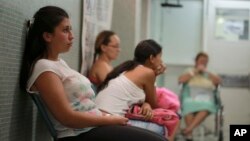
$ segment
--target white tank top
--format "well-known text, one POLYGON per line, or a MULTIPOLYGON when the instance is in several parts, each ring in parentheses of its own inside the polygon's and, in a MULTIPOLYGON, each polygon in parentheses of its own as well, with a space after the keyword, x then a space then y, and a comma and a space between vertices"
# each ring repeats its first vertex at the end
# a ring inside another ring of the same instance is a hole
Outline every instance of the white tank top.
POLYGON ((98 108, 102 110, 110 113, 113 114, 124 116, 124 115, 131 105, 135 104, 142 103, 145 101, 145 95, 144 91, 135 84, 130 80, 123 74, 122 74, 115 78, 109 81, 108 86, 99 92, 96 97, 95 102, 98 108))

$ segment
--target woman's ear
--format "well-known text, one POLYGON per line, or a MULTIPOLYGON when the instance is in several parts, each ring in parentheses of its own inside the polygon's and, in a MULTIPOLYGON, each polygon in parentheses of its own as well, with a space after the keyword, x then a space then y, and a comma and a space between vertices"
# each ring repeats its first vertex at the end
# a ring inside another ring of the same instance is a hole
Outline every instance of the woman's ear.
POLYGON ((149 59, 150 63, 154 63, 154 58, 156 58, 152 55, 150 55, 149 59))
POLYGON ((103 45, 100 46, 101 52, 106 52, 106 47, 107 49, 106 45, 101 44, 103 45))
POLYGON ((52 38, 52 37, 51 33, 45 32, 44 31, 43 36, 44 40, 47 42, 51 42, 52 38))

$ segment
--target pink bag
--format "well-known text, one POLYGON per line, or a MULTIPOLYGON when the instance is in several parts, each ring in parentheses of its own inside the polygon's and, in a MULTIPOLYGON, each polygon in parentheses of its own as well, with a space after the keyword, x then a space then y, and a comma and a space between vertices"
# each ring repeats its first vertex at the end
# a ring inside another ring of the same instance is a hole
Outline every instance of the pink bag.
MULTIPOLYGON (((161 108, 155 108, 157 109, 153 109, 153 118, 146 122, 151 122, 156 123, 160 125, 164 125, 163 126, 168 129, 166 130, 169 136, 171 136, 178 121, 179 121, 179 117, 174 111, 161 108)), ((130 119, 140 120, 145 121, 145 119, 143 115, 139 114, 141 107, 137 105, 132 106, 129 110, 124 116, 130 119)), ((166 133, 165 134, 166 136, 166 133)))
MULTIPOLYGON (((158 106, 158 108, 154 109, 153 110, 153 118, 149 121, 156 123, 160 125, 164 125, 165 129, 166 127, 168 132, 168 136, 172 135, 173 132, 176 125, 179 120, 179 115, 178 117, 177 113, 180 107, 180 104, 178 96, 173 92, 165 88, 156 88, 156 94, 158 106)), ((140 114, 139 113, 141 107, 137 105, 132 106, 134 107, 130 107, 130 109, 125 115, 125 117, 129 118, 129 119, 144 120, 144 116, 140 114)))
POLYGON ((180 108, 180 104, 178 96, 173 92, 167 89, 168 88, 156 88, 156 94, 158 106, 160 108, 162 108, 174 111, 174 112, 178 112, 179 108, 180 108))

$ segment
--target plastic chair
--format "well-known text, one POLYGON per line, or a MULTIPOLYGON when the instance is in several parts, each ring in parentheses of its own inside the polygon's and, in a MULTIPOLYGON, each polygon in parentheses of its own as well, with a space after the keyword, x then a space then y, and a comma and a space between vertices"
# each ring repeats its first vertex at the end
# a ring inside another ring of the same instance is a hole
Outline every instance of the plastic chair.
POLYGON ((96 96, 97 94, 97 86, 95 84, 91 83, 91 87, 93 90, 95 94, 96 96))
POLYGON ((57 139, 57 134, 55 129, 51 121, 48 116, 48 114, 45 108, 45 106, 42 100, 39 95, 35 94, 28 94, 30 95, 38 110, 38 111, 41 115, 44 120, 49 131, 54 141, 58 140, 57 139))

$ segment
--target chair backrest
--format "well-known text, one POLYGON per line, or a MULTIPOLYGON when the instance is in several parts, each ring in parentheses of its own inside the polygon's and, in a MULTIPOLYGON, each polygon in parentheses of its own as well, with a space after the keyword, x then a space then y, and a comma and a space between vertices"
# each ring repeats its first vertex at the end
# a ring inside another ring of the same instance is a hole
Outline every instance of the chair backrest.
POLYGON ((48 116, 48 114, 45 108, 45 106, 42 100, 39 95, 35 94, 29 94, 31 97, 33 101, 37 107, 38 111, 41 115, 45 122, 48 129, 50 133, 53 138, 54 141, 58 140, 57 139, 57 134, 55 129, 51 121, 48 116))
POLYGON ((218 85, 214 91, 214 98, 215 96, 214 100, 215 98, 215 103, 217 107, 217 110, 223 109, 223 105, 221 100, 220 89, 220 85, 218 85))
POLYGON ((97 94, 97 86, 96 85, 92 83, 91 86, 91 87, 93 90, 96 96, 97 94))

